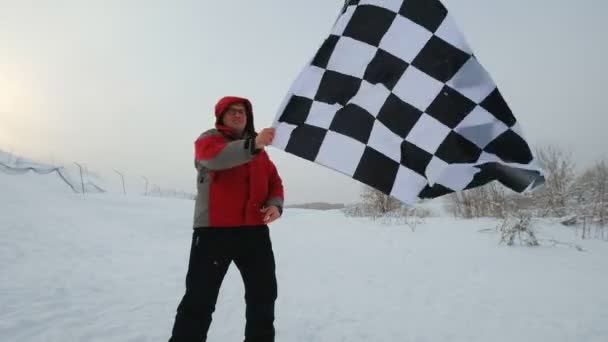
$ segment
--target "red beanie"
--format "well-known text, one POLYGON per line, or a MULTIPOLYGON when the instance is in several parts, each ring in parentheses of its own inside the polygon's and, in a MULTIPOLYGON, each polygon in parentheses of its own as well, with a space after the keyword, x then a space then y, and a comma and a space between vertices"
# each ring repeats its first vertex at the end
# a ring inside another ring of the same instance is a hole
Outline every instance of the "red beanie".
POLYGON ((224 113, 229 106, 238 103, 242 103, 246 108, 248 114, 252 115, 252 105, 250 101, 246 98, 230 96, 227 96, 220 99, 215 106, 215 115, 218 120, 223 113, 224 113))

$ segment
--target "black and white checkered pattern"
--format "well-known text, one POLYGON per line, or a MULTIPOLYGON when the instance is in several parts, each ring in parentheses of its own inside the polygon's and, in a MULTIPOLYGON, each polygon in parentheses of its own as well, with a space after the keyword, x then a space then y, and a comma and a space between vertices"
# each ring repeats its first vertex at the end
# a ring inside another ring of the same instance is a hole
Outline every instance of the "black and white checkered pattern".
POLYGON ((542 176, 514 116, 489 75, 476 58, 446 9, 439 0, 352 0, 347 2, 329 36, 293 84, 274 121, 277 132, 273 145, 288 152, 338 171, 407 203, 414 203, 417 198, 430 198, 478 186, 496 179, 519 193, 542 183, 542 176))

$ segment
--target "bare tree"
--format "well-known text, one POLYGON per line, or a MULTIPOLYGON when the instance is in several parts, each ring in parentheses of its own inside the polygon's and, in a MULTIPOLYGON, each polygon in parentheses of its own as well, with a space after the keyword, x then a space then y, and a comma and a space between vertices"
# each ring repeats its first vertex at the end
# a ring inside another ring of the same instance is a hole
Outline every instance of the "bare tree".
POLYGON ((575 179, 575 166, 570 154, 557 146, 551 145, 539 148, 536 152, 537 158, 541 166, 545 173, 545 184, 534 193, 536 204, 545 209, 541 216, 548 216, 552 215, 559 216, 564 216, 568 214, 568 209, 571 204, 569 200, 573 197, 571 192, 573 183, 575 179))
POLYGON ((596 226, 596 238, 605 239, 604 228, 608 220, 608 164, 604 161, 599 161, 584 172, 581 176, 577 178, 573 187, 575 196, 578 203, 577 208, 577 214, 582 222, 582 238, 589 238, 592 224, 596 226))
POLYGON ((504 186, 497 182, 493 182, 486 185, 456 193, 451 195, 448 204, 448 209, 454 216, 463 218, 486 217, 493 217, 504 218, 506 215, 514 210, 514 199, 510 198, 504 186))
POLYGON ((401 207, 401 202, 395 198, 384 193, 372 187, 364 186, 361 196, 365 209, 373 215, 383 215, 387 213, 395 210, 401 207))

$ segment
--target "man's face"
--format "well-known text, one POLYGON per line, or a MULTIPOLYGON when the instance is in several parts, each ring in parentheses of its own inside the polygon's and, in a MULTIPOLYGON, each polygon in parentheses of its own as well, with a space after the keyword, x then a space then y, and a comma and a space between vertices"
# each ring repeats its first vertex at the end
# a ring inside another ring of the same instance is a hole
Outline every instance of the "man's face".
POLYGON ((238 133, 242 133, 246 127, 247 121, 247 115, 246 108, 242 103, 230 105, 223 115, 223 124, 238 133))

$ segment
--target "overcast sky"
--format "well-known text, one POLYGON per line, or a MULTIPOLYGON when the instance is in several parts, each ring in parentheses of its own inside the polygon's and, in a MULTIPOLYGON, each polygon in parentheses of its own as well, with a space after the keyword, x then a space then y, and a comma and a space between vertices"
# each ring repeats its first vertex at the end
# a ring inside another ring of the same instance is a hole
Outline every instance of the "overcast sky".
MULTIPOLYGON (((256 1, 234 0, 209 1, 203 0, 52 0, 27 1, 0 0, 0 149, 56 163, 79 161, 111 178, 113 168, 124 171, 135 182, 143 175, 162 187, 194 191, 193 143, 200 133, 213 125, 213 106, 219 97, 226 95, 245 96, 253 101, 257 129, 270 125, 291 83, 328 34, 342 5, 343 0, 260 0, 256 1)), ((512 108, 533 147, 547 143, 555 143, 569 149, 580 166, 608 155, 608 142, 604 133, 608 127, 605 62, 608 58, 608 26, 604 19, 608 9, 608 2, 601 0, 444 0, 480 61, 488 70, 512 108)), ((284 180, 288 203, 311 201, 351 202, 357 199, 360 186, 345 176, 272 148, 270 153, 284 180)))

